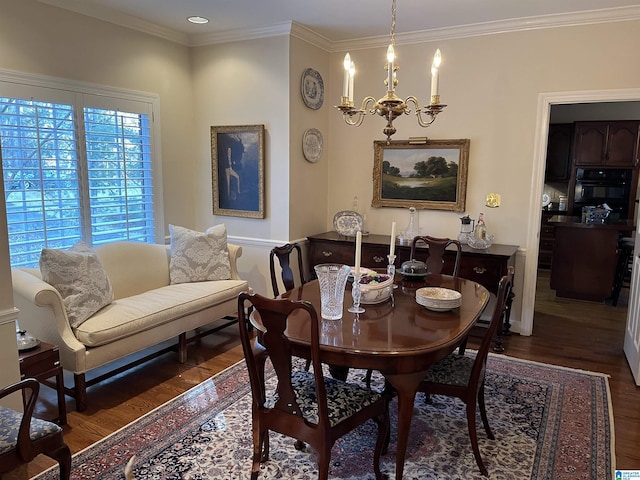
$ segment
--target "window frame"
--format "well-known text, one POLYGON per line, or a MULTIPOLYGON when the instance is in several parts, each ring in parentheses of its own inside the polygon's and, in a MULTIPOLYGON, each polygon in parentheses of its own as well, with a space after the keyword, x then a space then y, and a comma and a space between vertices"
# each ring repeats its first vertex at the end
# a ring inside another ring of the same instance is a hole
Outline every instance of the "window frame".
MULTIPOLYGON (((84 107, 140 113, 148 115, 150 133, 151 173, 153 193, 152 203, 154 211, 154 243, 161 243, 165 242, 164 223, 163 192, 160 123, 159 119, 160 103, 159 95, 143 92, 57 78, 10 71, 0 69, 0 97, 22 98, 55 103, 64 103, 73 105, 77 119, 84 117, 84 107)), ((84 132, 76 125, 79 167, 79 175, 86 175, 86 161, 84 132)), ((91 230, 91 224, 83 224, 83 230, 91 230)), ((81 191, 85 188, 81 185, 81 191)))

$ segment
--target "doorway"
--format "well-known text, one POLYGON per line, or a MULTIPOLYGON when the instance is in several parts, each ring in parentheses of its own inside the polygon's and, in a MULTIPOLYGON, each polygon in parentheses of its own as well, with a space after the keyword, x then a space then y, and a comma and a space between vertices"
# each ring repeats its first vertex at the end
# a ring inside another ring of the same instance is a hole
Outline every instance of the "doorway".
POLYGON ((544 178, 546 159, 546 148, 549 124, 551 120, 552 108, 559 107, 553 114, 564 114, 572 110, 591 110, 593 114, 605 114, 600 109, 601 107, 613 109, 632 106, 637 114, 635 119, 640 118, 640 89, 629 89, 625 90, 616 90, 577 92, 547 93, 539 95, 537 119, 534 146, 534 155, 532 173, 532 184, 530 192, 530 212, 528 222, 527 249, 527 260, 524 271, 524 285, 522 297, 522 309, 520 329, 520 333, 524 335, 531 335, 533 330, 533 317, 535 308, 536 288, 538 274, 537 263, 539 247, 540 217, 541 200, 544 187, 544 178))

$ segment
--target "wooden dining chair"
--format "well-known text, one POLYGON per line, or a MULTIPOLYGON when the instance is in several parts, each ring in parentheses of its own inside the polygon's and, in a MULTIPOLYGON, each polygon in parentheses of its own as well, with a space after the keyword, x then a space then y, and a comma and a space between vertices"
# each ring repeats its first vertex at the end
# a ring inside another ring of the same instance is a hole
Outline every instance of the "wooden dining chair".
POLYGON ((411 250, 410 259, 421 260, 416 257, 416 245, 420 243, 426 244, 428 248, 426 261, 427 273, 439 274, 443 273, 445 251, 450 245, 454 245, 457 249, 456 255, 453 268, 451 272, 444 272, 453 276, 457 276, 458 272, 462 249, 459 241, 447 238, 440 238, 429 236, 416 236, 413 240, 411 250))
MULTIPOLYGON (((450 274, 457 277, 461 254, 461 245, 459 241, 447 238, 440 238, 428 236, 416 236, 413 240, 411 248, 410 259, 416 259, 416 246, 419 242, 428 245, 428 255, 425 262, 428 273, 437 274, 441 274, 444 267, 444 257, 446 248, 450 245, 456 245, 457 251, 452 272, 450 274)), ((365 374, 364 381, 367 387, 371 386, 372 370, 369 369, 365 374)))
MULTIPOLYGON (((273 248, 270 253, 270 274, 274 298, 279 296, 280 294, 276 272, 276 258, 281 268, 281 278, 285 291, 292 290, 296 285, 297 281, 299 286, 306 283, 304 274, 301 248, 298 243, 287 243, 287 244, 273 248), (297 258, 297 267, 298 275, 295 275, 291 265, 292 255, 295 250, 297 258)), ((309 370, 312 362, 308 359, 305 366, 305 370, 309 370)))
POLYGON ((319 474, 317 479, 324 480, 328 478, 331 449, 336 440, 368 420, 373 419, 378 425, 378 434, 374 452, 374 470, 376 479, 383 479, 379 465, 380 457, 387 445, 389 428, 388 396, 359 386, 323 376, 319 353, 319 321, 314 307, 306 301, 293 302, 287 299, 271 299, 257 294, 241 293, 238 300, 240 335, 252 391, 252 418, 253 454, 251 480, 258 479, 260 463, 269 460, 269 431, 275 431, 309 444, 317 453, 319 474), (292 346, 285 333, 289 322, 308 322, 312 365, 312 371, 292 368, 292 346), (266 356, 270 359, 274 369, 277 385, 272 395, 267 395, 264 370, 266 356), (251 338, 249 327, 250 317, 247 308, 256 312, 263 327, 263 336, 251 338))
POLYGON ((280 294, 276 272, 276 260, 277 258, 281 271, 281 280, 286 292, 292 289, 296 286, 296 282, 300 285, 306 283, 304 275, 302 253, 299 243, 288 243, 282 246, 278 246, 273 248, 270 253, 270 274, 274 296, 275 297, 279 296, 280 294), (292 268, 292 254, 295 250, 297 258, 297 265, 298 275, 295 274, 292 268))
POLYGON ((501 323, 505 312, 507 297, 513 284, 514 268, 510 266, 507 274, 500 280, 497 299, 490 323, 484 334, 479 348, 474 358, 463 354, 453 353, 441 361, 431 366, 425 379, 420 385, 418 390, 426 393, 428 399, 432 399, 432 395, 443 395, 457 397, 465 403, 468 429, 474 455, 477 464, 482 474, 487 477, 488 472, 481 458, 478 444, 476 426, 476 404, 479 408, 482 420, 488 438, 492 440, 495 438, 489 426, 485 405, 484 393, 487 356, 491 345, 493 336, 501 323))
POLYGON ((38 454, 43 454, 57 461, 59 465, 61 479, 69 480, 71 470, 71 455, 70 450, 64 442, 62 428, 54 423, 32 417, 35 407, 39 392, 39 384, 37 380, 32 378, 28 378, 0 390, 0 399, 16 392, 21 392, 23 401, 23 412, 19 412, 7 407, 0 406, 0 474, 6 473, 33 460, 38 454))

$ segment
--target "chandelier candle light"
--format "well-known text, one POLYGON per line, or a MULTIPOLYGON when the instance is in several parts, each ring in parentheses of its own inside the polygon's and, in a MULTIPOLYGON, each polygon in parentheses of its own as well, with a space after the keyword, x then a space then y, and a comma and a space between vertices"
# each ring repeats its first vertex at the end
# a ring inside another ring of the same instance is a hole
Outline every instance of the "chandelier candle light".
POLYGON ((360 109, 355 108, 354 99, 354 87, 355 65, 348 52, 344 58, 344 77, 341 104, 336 106, 342 113, 346 123, 353 126, 360 126, 364 119, 365 114, 377 114, 387 120, 387 124, 383 131, 387 138, 388 145, 392 135, 396 133, 396 129, 393 125, 394 119, 402 114, 412 113, 407 104, 413 103, 419 126, 428 127, 434 122, 436 117, 446 106, 440 103, 439 86, 439 69, 442 58, 439 48, 435 53, 431 69, 431 96, 429 106, 420 107, 418 99, 414 96, 410 96, 403 100, 395 95, 395 88, 398 84, 397 75, 398 66, 395 62, 395 35, 396 13, 396 0, 392 0, 391 42, 387 50, 387 61, 386 65, 387 77, 384 82, 387 87, 387 94, 376 101, 374 97, 368 96, 364 98, 360 109), (427 119, 423 118, 423 113, 427 115, 427 119))

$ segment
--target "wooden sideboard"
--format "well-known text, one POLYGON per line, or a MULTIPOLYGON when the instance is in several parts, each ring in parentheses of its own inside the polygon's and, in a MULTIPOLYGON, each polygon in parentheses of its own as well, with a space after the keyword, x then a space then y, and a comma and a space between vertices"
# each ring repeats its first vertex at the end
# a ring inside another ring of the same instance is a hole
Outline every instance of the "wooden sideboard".
MULTIPOLYGON (((506 275, 508 266, 515 266, 515 259, 518 246, 495 244, 484 250, 473 249, 467 245, 463 245, 459 271, 460 277, 472 280, 485 286, 490 292, 497 293, 498 284, 502 276, 506 275)), ((347 237, 332 231, 307 237, 309 241, 308 267, 311 274, 315 265, 323 263, 339 263, 353 265, 355 257, 355 237, 347 237)), ((368 268, 385 269, 388 262, 390 236, 370 234, 362 237, 361 265, 368 268)), ((395 261, 396 268, 399 272, 401 264, 410 259, 411 244, 401 244, 397 239, 395 253, 397 257, 395 261)), ((448 250, 445 256, 445 263, 443 273, 451 273, 455 256, 455 250, 448 250)), ((501 335, 508 335, 510 330, 509 315, 506 315, 501 335)), ((418 260, 423 260, 427 256, 420 250, 428 250, 427 246, 418 246, 416 256, 418 260)), ((496 350, 502 348, 500 343, 496 350)))

